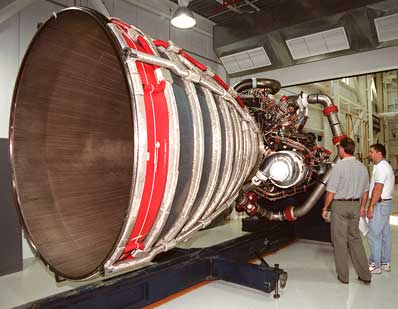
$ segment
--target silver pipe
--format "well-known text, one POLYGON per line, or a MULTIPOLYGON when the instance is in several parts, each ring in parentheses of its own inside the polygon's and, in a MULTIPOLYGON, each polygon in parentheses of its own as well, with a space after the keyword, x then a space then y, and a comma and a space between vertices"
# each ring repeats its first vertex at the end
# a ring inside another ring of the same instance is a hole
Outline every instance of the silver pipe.
POLYGON ((146 53, 142 52, 132 49, 130 49, 131 53, 131 59, 132 59, 159 66, 164 67, 169 69, 179 76, 184 77, 186 78, 190 76, 190 72, 186 69, 169 60, 161 58, 157 56, 150 55, 146 53))
MULTIPOLYGON (((326 184, 330 177, 332 169, 330 167, 319 181, 315 188, 302 206, 298 208, 294 208, 293 211, 294 217, 297 218, 302 216, 308 213, 326 190, 326 184)), ((339 120, 338 115, 338 111, 332 112, 326 116, 332 131, 333 136, 336 137, 343 135, 343 132, 339 120)), ((332 100, 329 96, 320 94, 310 94, 307 98, 308 103, 315 104, 321 104, 325 107, 335 106, 332 100)), ((337 162, 340 157, 336 156, 333 162, 337 162)), ((338 146, 339 142, 335 144, 338 146)))
POLYGON ((258 207, 257 214, 258 214, 262 217, 264 217, 268 220, 273 221, 283 221, 286 219, 281 211, 277 212, 270 211, 264 208, 258 207))
MULTIPOLYGON (((308 103, 313 104, 321 104, 325 107, 324 108, 332 106, 334 106, 334 104, 332 100, 329 96, 320 94, 309 94, 307 98, 308 103)), ((331 128, 334 137, 335 136, 339 136, 343 135, 337 112, 336 113, 332 113, 327 116, 329 124, 331 128)))
POLYGON ((326 190, 326 185, 329 179, 331 174, 332 168, 329 168, 316 185, 314 189, 302 206, 293 209, 293 213, 295 218, 301 217, 308 213, 313 207, 326 190))
POLYGON ((239 82, 233 86, 234 90, 239 93, 245 90, 250 89, 262 88, 266 89, 269 94, 273 94, 277 93, 280 89, 281 88, 281 84, 277 81, 272 79, 258 78, 252 78, 250 79, 245 79, 239 82))

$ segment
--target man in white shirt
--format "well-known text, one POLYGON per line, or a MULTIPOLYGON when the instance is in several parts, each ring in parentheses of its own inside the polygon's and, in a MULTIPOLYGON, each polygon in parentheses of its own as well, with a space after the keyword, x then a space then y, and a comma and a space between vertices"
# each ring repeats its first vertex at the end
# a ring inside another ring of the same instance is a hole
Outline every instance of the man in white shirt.
POLYGON ((391 254, 392 246, 390 232, 389 218, 392 211, 392 200, 394 188, 394 174, 391 165, 385 159, 386 151, 384 145, 380 144, 374 144, 370 146, 369 157, 374 164, 373 171, 371 179, 369 195, 370 201, 367 212, 367 216, 369 220, 369 224, 368 241, 371 253, 369 261, 369 269, 372 274, 379 274, 383 271, 390 271, 391 254))

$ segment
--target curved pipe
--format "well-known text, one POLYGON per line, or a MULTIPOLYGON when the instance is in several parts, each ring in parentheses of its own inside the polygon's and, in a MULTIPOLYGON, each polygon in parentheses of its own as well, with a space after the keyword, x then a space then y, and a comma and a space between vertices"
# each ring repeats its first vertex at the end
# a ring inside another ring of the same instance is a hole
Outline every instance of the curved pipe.
POLYGON ((337 106, 335 106, 332 100, 329 96, 320 94, 310 94, 307 98, 307 102, 311 104, 322 104, 324 107, 324 111, 323 109, 324 114, 328 119, 329 124, 331 128, 333 136, 335 137, 339 137, 343 135, 339 119, 338 118, 338 113, 337 106), (331 108, 332 106, 336 108, 334 112, 328 112, 328 108, 331 108))
MULTIPOLYGON (((328 121, 333 135, 336 146, 338 145, 341 139, 342 135, 342 129, 339 120, 338 115, 338 111, 337 106, 335 106, 332 100, 329 96, 320 94, 312 94, 307 97, 308 103, 313 104, 322 104, 324 107, 324 115, 328 118, 328 121), (325 112, 327 109, 331 112, 325 112), (329 108, 331 107, 335 107, 337 108, 329 108)), ((303 216, 309 212, 313 207, 325 191, 327 182, 329 180, 331 173, 331 169, 330 167, 318 182, 311 194, 307 199, 302 206, 296 208, 292 206, 284 210, 284 215, 286 219, 291 221, 295 220, 299 217, 303 216)), ((339 159, 337 155, 333 162, 335 162, 339 159)))
POLYGON ((311 182, 306 185, 302 185, 296 188, 291 188, 287 190, 274 192, 268 192, 261 190, 263 189, 256 188, 252 190, 254 190, 262 195, 262 196, 267 197, 268 200, 272 201, 276 201, 280 199, 282 197, 287 197, 292 196, 298 193, 302 193, 308 191, 309 188, 313 187, 316 183, 317 182, 311 182))
MULTIPOLYGON (((288 207, 283 211, 275 212, 262 208, 255 204, 257 214, 270 220, 282 221, 286 220, 289 221, 293 221, 309 212, 325 191, 327 182, 329 180, 331 173, 331 168, 329 168, 319 181, 314 190, 301 207, 296 207, 292 206, 288 207)), ((341 138, 344 137, 338 117, 338 110, 329 96, 320 94, 312 94, 307 97, 308 103, 315 104, 322 104, 324 107, 324 114, 328 119, 333 135, 333 142, 336 146, 339 145, 341 138)), ((338 158, 337 155, 333 162, 337 162, 338 158)))
POLYGON ((281 86, 281 84, 277 81, 272 79, 258 78, 260 79, 252 78, 250 79, 245 79, 239 82, 233 86, 234 90, 239 93, 245 90, 251 89, 262 88, 266 89, 266 91, 270 94, 275 94, 280 90, 281 86))

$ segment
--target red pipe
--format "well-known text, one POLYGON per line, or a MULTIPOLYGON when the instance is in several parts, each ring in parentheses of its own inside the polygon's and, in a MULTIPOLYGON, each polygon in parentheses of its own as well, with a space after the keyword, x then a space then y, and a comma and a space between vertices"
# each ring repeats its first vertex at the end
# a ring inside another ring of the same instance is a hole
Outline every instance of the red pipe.
POLYGON ((137 38, 138 43, 140 44, 143 49, 147 54, 154 55, 154 53, 152 49, 150 47, 147 41, 140 35, 138 35, 137 38))
POLYGON ((229 85, 228 85, 217 75, 215 74, 212 76, 215 81, 226 90, 229 90, 229 85))
POLYGON ((339 144, 342 139, 347 138, 347 135, 339 135, 341 136, 336 136, 332 138, 333 145, 334 144, 339 144))
POLYGON ((169 43, 165 41, 161 40, 154 40, 153 42, 155 46, 161 46, 165 48, 166 50, 169 46, 169 43))
POLYGON ((179 53, 180 54, 194 65, 200 69, 201 71, 205 72, 207 69, 207 67, 192 57, 184 51, 182 50, 180 50, 179 53))
POLYGON ((327 116, 332 113, 337 113, 338 111, 338 107, 335 105, 330 105, 332 106, 328 106, 323 109, 323 113, 326 117, 327 116))
POLYGON ((236 99, 239 105, 243 108, 245 107, 245 105, 243 101, 240 97, 241 96, 238 96, 234 99, 236 99))

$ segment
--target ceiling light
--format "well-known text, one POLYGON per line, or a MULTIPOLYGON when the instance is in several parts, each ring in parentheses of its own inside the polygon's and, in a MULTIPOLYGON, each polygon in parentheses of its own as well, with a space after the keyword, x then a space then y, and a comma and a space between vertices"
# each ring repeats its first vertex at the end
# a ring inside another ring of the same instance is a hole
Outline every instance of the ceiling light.
POLYGON ((171 19, 171 23, 174 27, 179 28, 186 29, 191 28, 196 25, 196 21, 191 10, 187 7, 190 1, 188 0, 179 0, 178 3, 179 7, 175 12, 173 18, 171 19))

